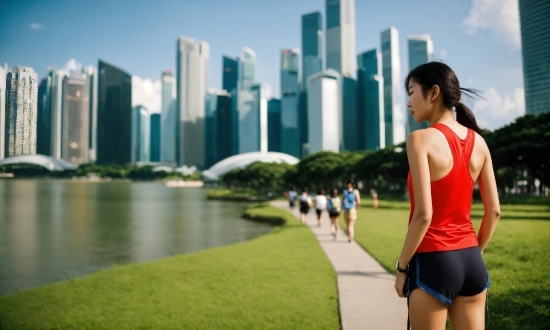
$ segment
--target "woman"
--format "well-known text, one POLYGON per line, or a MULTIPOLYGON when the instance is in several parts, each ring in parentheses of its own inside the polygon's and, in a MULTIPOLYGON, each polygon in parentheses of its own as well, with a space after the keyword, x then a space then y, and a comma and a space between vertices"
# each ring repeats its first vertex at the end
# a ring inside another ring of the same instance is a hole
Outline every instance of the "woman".
POLYGON ((321 227, 321 219, 322 211, 326 209, 327 207, 327 199, 325 195, 325 191, 321 189, 322 190, 318 190, 318 192, 316 196, 315 195, 316 212, 318 223, 318 227, 321 227))
POLYGON ((376 210, 378 209, 378 195, 376 191, 377 190, 372 189, 370 190, 373 202, 373 209, 376 210))
POLYGON ((346 185, 347 189, 343 193, 342 199, 343 203, 344 214, 344 218, 346 225, 350 244, 354 239, 354 225, 357 218, 357 212, 356 208, 361 204, 360 195, 357 189, 353 188, 353 180, 347 180, 346 185))
POLYGON ((407 139, 407 153, 410 169, 408 183, 411 206, 408 230, 400 257, 396 264, 398 271, 394 288, 400 297, 408 296, 410 321, 412 329, 445 329, 447 313, 453 329, 484 329, 486 290, 490 282, 481 255, 493 234, 500 216, 500 209, 490 153, 484 139, 478 134, 480 130, 473 114, 461 101, 461 91, 477 95, 475 91, 461 88, 454 72, 445 63, 431 62, 419 66, 408 74, 405 84, 409 96, 408 107, 416 122, 429 121, 432 127, 412 132, 407 139), (477 237, 470 219, 473 188, 477 180, 485 210, 477 237), (453 106, 456 111, 456 121, 453 115, 453 106))
POLYGON ((308 194, 308 192, 307 188, 302 188, 302 193, 300 196, 300 219, 302 223, 306 224, 307 222, 307 215, 312 204, 311 198, 308 194))
POLYGON ((332 189, 331 191, 330 198, 327 202, 327 209, 331 223, 331 234, 336 240, 336 236, 338 227, 338 219, 340 214, 341 208, 341 200, 338 196, 338 189, 332 189))

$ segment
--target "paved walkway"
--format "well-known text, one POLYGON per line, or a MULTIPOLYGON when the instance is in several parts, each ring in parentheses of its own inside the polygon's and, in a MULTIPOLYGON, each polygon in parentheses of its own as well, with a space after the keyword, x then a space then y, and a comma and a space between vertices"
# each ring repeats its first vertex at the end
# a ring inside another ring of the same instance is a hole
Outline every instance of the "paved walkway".
MULTIPOLYGON (((348 243, 348 237, 343 230, 339 230, 336 241, 330 234, 330 221, 325 211, 322 216, 322 225, 318 228, 315 211, 311 209, 308 218, 308 224, 334 268, 337 276, 341 321, 343 330, 362 329, 405 329, 407 324, 407 313, 406 300, 397 296, 393 287, 395 279, 394 275, 387 272, 380 264, 355 242, 348 243)), ((272 205, 288 210, 288 204, 284 201, 273 201, 272 205)), ((293 214, 299 218, 298 208, 294 208, 293 214)))

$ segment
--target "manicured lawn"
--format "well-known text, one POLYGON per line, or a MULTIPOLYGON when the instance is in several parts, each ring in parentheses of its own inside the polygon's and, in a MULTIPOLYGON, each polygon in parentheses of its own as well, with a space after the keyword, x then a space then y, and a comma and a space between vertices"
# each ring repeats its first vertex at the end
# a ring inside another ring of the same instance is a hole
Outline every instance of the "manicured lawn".
MULTIPOLYGON (((539 205, 501 205, 502 216, 494 236, 483 254, 492 284, 489 290, 489 318, 487 324, 487 329, 550 329, 550 207, 539 205)), ((409 213, 409 202, 395 202, 381 201, 380 208, 376 211, 372 209, 370 201, 366 200, 364 207, 360 208, 356 228, 356 241, 368 251, 387 269, 395 273, 394 266, 401 250, 406 232, 409 213)), ((473 208, 474 225, 477 231, 483 212, 483 205, 475 204, 473 208)))
POLYGON ((172 257, 149 263, 120 266, 85 277, 58 283, 0 298, 0 329, 186 329, 339 329, 338 298, 334 271, 309 229, 287 212, 268 206, 259 206, 248 211, 250 217, 282 217, 288 222, 267 235, 244 243, 172 257))

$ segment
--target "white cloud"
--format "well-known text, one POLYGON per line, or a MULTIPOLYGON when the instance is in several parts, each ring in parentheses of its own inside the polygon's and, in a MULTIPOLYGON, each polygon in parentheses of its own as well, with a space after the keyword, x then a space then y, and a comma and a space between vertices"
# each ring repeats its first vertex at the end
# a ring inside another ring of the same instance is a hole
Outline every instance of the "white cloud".
POLYGON ((70 76, 73 73, 80 73, 82 69, 82 63, 77 61, 73 58, 71 59, 65 63, 62 69, 60 69, 61 72, 62 70, 65 74, 70 76))
POLYGON ((512 94, 501 96, 495 88, 489 88, 482 96, 487 100, 477 100, 473 109, 478 125, 483 128, 487 128, 492 130, 497 129, 505 125, 510 123, 518 117, 525 115, 525 109, 524 88, 516 88, 512 94))
POLYGON ((495 34, 497 38, 516 50, 521 49, 520 23, 519 18, 519 9, 517 0, 472 0, 471 8, 468 16, 463 20, 463 24, 471 34, 475 33, 479 30, 488 30, 495 34))
POLYGON ((144 79, 138 76, 134 75, 132 77, 132 107, 139 105, 146 107, 150 113, 159 113, 161 110, 161 80, 156 80, 154 81, 148 78, 144 79))
POLYGON ((32 30, 40 30, 44 29, 43 25, 39 23, 34 22, 30 24, 29 27, 32 30))

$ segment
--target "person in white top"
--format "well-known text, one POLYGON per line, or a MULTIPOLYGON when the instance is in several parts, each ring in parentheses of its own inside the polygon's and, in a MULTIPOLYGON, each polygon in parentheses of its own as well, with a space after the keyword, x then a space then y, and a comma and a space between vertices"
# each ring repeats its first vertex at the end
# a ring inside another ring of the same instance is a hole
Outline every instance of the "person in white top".
POLYGON ((316 211, 318 223, 318 226, 321 227, 321 219, 322 211, 326 209, 327 205, 327 199, 325 195, 325 191, 323 190, 318 190, 318 192, 316 196, 315 197, 316 211))

